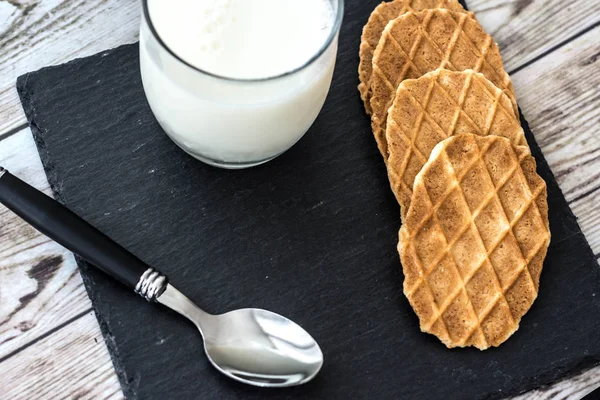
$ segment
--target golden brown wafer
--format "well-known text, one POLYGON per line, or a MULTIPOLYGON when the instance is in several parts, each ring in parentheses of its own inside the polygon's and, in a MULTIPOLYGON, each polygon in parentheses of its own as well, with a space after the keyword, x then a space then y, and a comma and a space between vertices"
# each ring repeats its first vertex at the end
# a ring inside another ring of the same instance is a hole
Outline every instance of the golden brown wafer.
POLYGON ((459 13, 441 9, 434 9, 416 13, 408 12, 389 23, 383 33, 374 54, 371 84, 372 96, 370 100, 372 109, 372 128, 381 153, 387 158, 387 145, 385 137, 385 127, 388 109, 391 104, 398 85, 405 79, 417 78, 437 68, 443 68, 457 71, 471 69, 483 73, 491 82, 504 91, 511 101, 514 109, 514 115, 518 115, 512 84, 508 75, 504 70, 499 50, 497 46, 476 20, 465 13, 459 13))
POLYGON ((426 9, 443 8, 458 12, 464 12, 464 9, 457 0, 397 0, 389 2, 383 2, 376 7, 370 16, 367 23, 363 28, 359 53, 360 59, 358 71, 360 83, 358 87, 361 97, 364 103, 366 112, 371 115, 370 101, 370 88, 369 83, 372 71, 372 62, 373 54, 383 31, 388 22, 407 12, 417 12, 426 9))
POLYGON ((447 347, 474 346, 482 350, 502 343, 518 329, 521 318, 528 311, 538 294, 540 275, 550 238, 545 181, 536 173, 536 163, 526 146, 513 147, 508 139, 495 136, 481 136, 466 134, 449 137, 437 145, 415 181, 413 198, 406 218, 401 228, 398 248, 405 277, 404 292, 420 321, 421 331, 436 335, 447 347))
POLYGON ((400 205, 403 219, 410 203, 414 179, 425 163, 435 145, 450 136, 462 133, 474 133, 482 136, 495 135, 506 137, 515 145, 527 145, 523 130, 513 113, 512 105, 508 97, 481 74, 471 70, 461 71, 452 71, 441 69, 429 73, 417 79, 403 81, 398 88, 388 115, 386 138, 389 154, 387 164, 391 187, 400 205))

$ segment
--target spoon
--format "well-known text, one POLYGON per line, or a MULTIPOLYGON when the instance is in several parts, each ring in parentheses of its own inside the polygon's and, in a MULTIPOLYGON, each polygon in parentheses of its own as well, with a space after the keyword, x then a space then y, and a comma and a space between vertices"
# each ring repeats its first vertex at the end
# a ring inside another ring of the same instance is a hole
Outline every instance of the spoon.
POLYGON ((273 312, 260 309, 241 309, 218 315, 212 315, 202 310, 170 284, 166 276, 150 267, 62 205, 0 167, 0 202, 41 232, 121 282, 149 301, 161 303, 184 316, 194 323, 203 337, 205 352, 212 365, 222 373, 240 382, 261 387, 283 387, 299 385, 309 381, 319 372, 323 362, 323 355, 316 341, 302 328, 290 320, 273 312))

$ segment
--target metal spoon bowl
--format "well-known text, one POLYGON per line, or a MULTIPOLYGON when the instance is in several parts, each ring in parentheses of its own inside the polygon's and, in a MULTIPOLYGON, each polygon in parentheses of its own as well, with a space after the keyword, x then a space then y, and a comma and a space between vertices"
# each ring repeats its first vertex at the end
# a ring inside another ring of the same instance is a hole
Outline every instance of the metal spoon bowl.
POLYGON ((218 315, 211 315, 202 310, 172 286, 168 284, 164 292, 156 300, 184 316, 197 326, 204 340, 205 352, 213 366, 226 375, 241 382, 262 387, 282 387, 298 385, 311 380, 319 371, 323 363, 323 355, 316 341, 299 325, 280 315, 266 310, 253 308, 241 309, 218 315))

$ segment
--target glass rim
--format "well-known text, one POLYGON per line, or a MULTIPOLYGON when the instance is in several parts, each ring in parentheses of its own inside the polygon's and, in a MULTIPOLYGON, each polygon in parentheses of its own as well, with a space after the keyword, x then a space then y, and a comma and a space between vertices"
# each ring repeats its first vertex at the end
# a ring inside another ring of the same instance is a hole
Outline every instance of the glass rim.
POLYGON ((288 76, 300 71, 307 67, 317 60, 329 47, 338 33, 340 29, 343 17, 344 9, 344 0, 330 0, 338 3, 337 11, 331 31, 323 45, 306 61, 301 65, 291 70, 275 75, 259 78, 237 78, 218 74, 207 71, 192 64, 186 61, 168 46, 162 39, 156 30, 150 16, 148 5, 148 0, 142 0, 143 16, 153 37, 156 39, 160 46, 179 62, 196 71, 214 78, 234 82, 262 82, 274 80, 288 76))

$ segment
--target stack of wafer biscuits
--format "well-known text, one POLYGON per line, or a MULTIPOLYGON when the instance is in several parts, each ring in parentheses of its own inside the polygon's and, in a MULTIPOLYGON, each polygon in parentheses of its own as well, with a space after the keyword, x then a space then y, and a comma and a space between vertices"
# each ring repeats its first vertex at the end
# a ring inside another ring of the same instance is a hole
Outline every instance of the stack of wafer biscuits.
POLYGON ((540 276, 550 239, 546 185, 539 175, 519 121, 519 112, 511 81, 504 69, 498 46, 479 24, 473 14, 465 11, 456 0, 397 0, 377 5, 364 28, 360 49, 359 92, 369 115, 375 140, 386 164, 391 187, 400 205, 402 222, 398 247, 404 274, 404 293, 419 318, 421 330, 435 335, 448 347, 474 346, 482 350, 501 344, 518 329, 520 320, 532 305, 538 293, 540 276))

